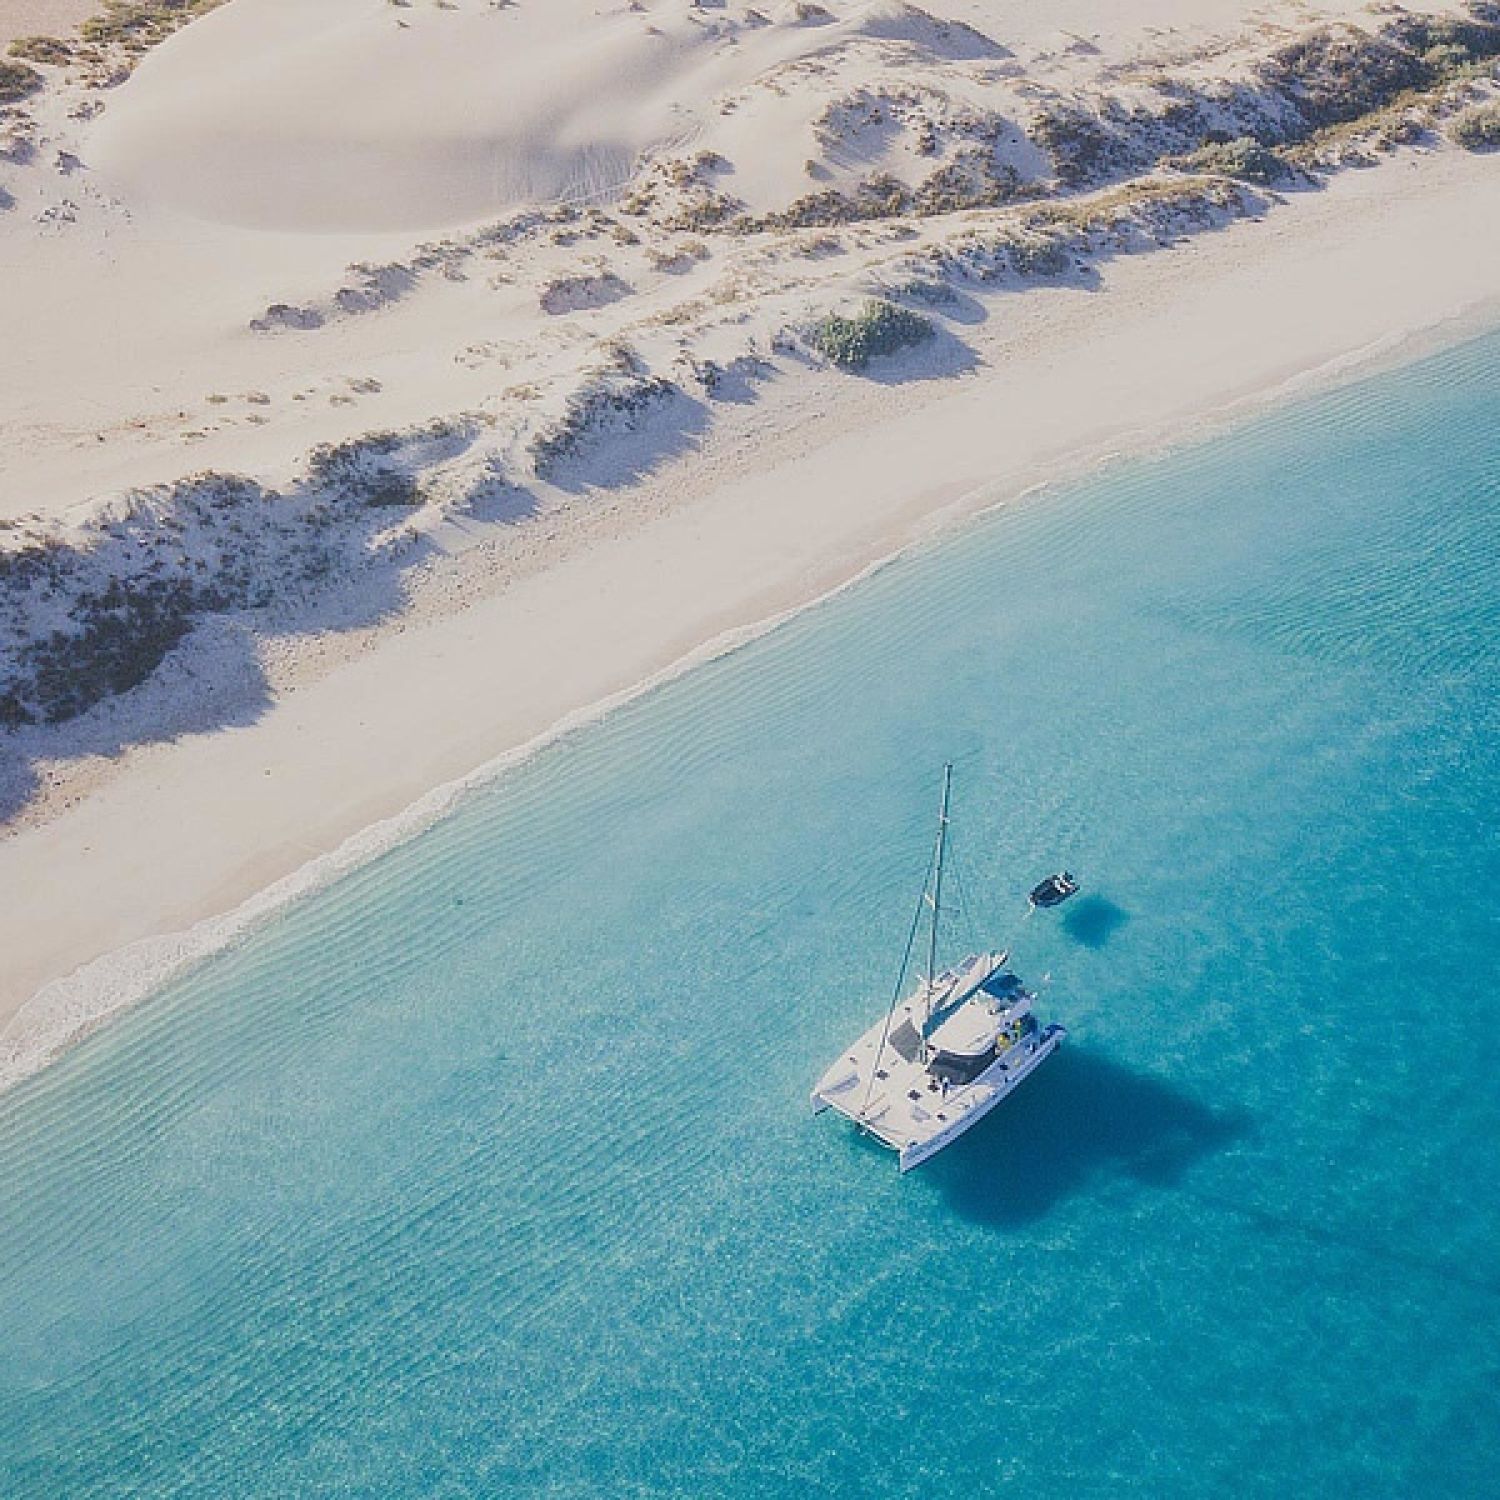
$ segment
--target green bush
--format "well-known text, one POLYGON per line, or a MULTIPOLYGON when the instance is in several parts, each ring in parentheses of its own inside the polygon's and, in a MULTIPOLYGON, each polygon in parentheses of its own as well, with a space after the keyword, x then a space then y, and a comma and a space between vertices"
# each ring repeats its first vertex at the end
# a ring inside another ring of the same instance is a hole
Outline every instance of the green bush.
POLYGON ((1500 101, 1473 107, 1456 116, 1449 127, 1448 133, 1456 143, 1470 151, 1487 151, 1500 149, 1500 101))
POLYGON ((816 351, 840 369, 861 370, 874 358, 892 354, 932 338, 935 332, 933 324, 923 316, 882 300, 872 300, 853 315, 829 314, 816 325, 809 336, 809 342, 816 351))
POLYGON ((1274 150, 1246 136, 1226 142, 1208 144, 1181 159, 1180 164, 1187 170, 1212 173, 1268 186, 1289 177, 1291 168, 1274 150))

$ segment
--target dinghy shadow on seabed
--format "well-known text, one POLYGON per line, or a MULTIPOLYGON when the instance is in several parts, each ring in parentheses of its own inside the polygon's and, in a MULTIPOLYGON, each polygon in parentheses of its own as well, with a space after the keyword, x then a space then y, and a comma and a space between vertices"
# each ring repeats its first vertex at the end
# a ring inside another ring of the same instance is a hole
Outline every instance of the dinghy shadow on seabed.
POLYGON ((1086 895, 1071 904, 1061 917, 1061 925, 1067 936, 1086 947, 1096 950, 1105 947, 1118 930, 1132 919, 1127 911, 1105 897, 1097 895, 1086 895))

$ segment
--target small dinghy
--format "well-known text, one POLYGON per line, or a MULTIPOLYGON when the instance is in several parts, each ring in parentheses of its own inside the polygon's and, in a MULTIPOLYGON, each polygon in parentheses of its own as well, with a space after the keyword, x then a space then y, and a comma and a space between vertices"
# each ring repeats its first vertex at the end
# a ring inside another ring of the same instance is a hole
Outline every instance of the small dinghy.
POLYGON ((1059 905, 1078 892, 1079 886, 1077 882, 1067 871, 1047 877, 1033 888, 1029 895, 1030 905, 1035 908, 1049 908, 1059 905))

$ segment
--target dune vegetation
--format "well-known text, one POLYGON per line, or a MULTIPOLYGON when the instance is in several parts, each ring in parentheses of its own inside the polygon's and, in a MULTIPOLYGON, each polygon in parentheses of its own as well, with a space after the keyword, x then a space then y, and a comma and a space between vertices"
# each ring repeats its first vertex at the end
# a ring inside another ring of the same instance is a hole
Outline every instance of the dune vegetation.
POLYGON ((183 26, 223 4, 226 0, 106 0, 103 13, 85 20, 80 28, 80 35, 85 42, 108 46, 118 46, 133 55, 141 55, 183 26))
POLYGON ((43 81, 42 75, 23 61, 16 59, 0 59, 0 105, 11 104, 26 98, 41 88, 43 81))
POLYGON ((1500 101, 1472 107, 1455 116, 1449 127, 1449 134, 1456 143, 1470 151, 1487 151, 1500 149, 1500 101))
POLYGON ((931 339, 936 331, 932 322, 921 315, 878 298, 869 302, 852 314, 830 313, 814 325, 808 336, 808 342, 819 354, 841 370, 862 371, 875 359, 891 355, 931 339))

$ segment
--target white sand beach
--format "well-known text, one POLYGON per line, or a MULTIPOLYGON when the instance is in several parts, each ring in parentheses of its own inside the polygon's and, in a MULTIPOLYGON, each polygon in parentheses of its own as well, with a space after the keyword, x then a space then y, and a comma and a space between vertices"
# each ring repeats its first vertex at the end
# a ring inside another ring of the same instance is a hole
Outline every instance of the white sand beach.
POLYGON ((1439 78, 1400 105, 1422 129, 1348 121, 1288 150, 1286 176, 1266 183, 1180 161, 1182 88, 1194 88, 1195 128, 1281 107, 1260 90, 1269 53, 1331 16, 1384 17, 1348 7, 1073 3, 1049 10, 976 0, 910 5, 454 4, 232 0, 155 47, 126 81, 90 82, 99 60, 58 68, 0 124, 0 293, 11 356, 0 370, 0 542, 40 579, 12 597, 2 643, 19 664, 13 726, 0 735, 0 1074, 19 1077, 203 946, 247 902, 441 788, 824 594, 936 530, 1114 455, 1176 441, 1306 384, 1335 380, 1500 320, 1500 158, 1447 142, 1441 121, 1496 92, 1483 68, 1439 78), (164 647, 133 686, 113 656, 95 675, 56 687, 79 621, 120 612, 164 647), (908 310, 909 346, 850 369, 829 352, 828 314, 857 314, 873 298, 908 310), (1021 126, 1039 107, 1105 122, 1058 192, 1059 126, 1021 126))

